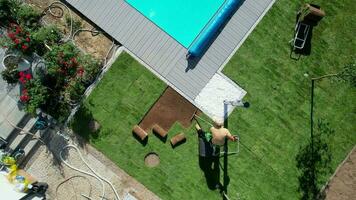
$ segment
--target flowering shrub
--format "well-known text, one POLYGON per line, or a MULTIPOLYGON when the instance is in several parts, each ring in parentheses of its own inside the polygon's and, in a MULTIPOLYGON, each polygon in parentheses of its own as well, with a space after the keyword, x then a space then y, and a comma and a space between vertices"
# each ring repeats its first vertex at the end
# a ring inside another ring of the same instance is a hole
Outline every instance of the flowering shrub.
MULTIPOLYGON (((34 52, 43 57, 45 61, 46 67, 42 69, 41 74, 33 78, 31 73, 22 72, 18 72, 16 64, 13 68, 7 68, 2 74, 3 78, 10 83, 21 83, 21 91, 20 102, 25 106, 25 110, 29 113, 35 114, 37 108, 40 108, 61 122, 67 118, 70 112, 71 105, 75 104, 81 99, 86 87, 92 82, 100 71, 100 63, 88 55, 84 55, 71 43, 61 43, 61 34, 59 30, 56 26, 51 26, 41 27, 39 21, 41 14, 30 6, 19 2, 18 0, 0 0, 0 24, 8 28, 7 33, 0 37, 0 48, 3 47, 20 52, 19 59, 24 55, 30 55, 34 52)), ((73 28, 74 30, 81 26, 80 22, 73 21, 73 28)))
POLYGON ((21 83, 25 86, 28 81, 32 79, 32 75, 29 73, 27 73, 27 74, 21 71, 20 73, 19 71, 19 79, 20 83, 21 83))
POLYGON ((21 92, 20 100, 22 103, 26 103, 30 100, 30 96, 29 96, 27 88, 27 83, 32 79, 32 75, 30 73, 26 73, 22 71, 20 72, 19 73, 19 82, 22 84, 23 88, 21 92))
POLYGON ((80 62, 80 66, 77 72, 77 75, 85 85, 88 85, 93 82, 96 77, 100 71, 100 64, 97 60, 92 57, 88 55, 83 55, 85 56, 80 56, 78 59, 79 64, 80 62))
POLYGON ((30 95, 29 97, 28 90, 27 89, 23 89, 22 92, 21 96, 20 97, 20 101, 23 103, 27 103, 30 99, 30 95))
POLYGON ((45 54, 45 58, 47 67, 47 76, 45 82, 46 86, 50 88, 58 94, 64 90, 64 85, 67 85, 72 78, 76 75, 78 64, 76 57, 78 56, 79 52, 72 44, 67 43, 60 46, 56 46, 50 51, 45 54))
POLYGON ((66 119, 70 112, 70 108, 69 103, 74 103, 72 100, 79 98, 81 98, 77 96, 78 93, 81 97, 80 91, 85 89, 83 85, 74 84, 73 79, 77 79, 78 74, 85 73, 80 71, 83 69, 77 59, 80 56, 79 51, 72 43, 66 43, 59 46, 54 46, 52 50, 46 53, 44 57, 46 61, 47 70, 47 74, 45 78, 44 83, 47 87, 51 89, 49 100, 45 107, 45 111, 52 116, 61 121, 66 119))
POLYGON ((46 87, 42 85, 41 81, 38 79, 33 79, 31 74, 29 73, 20 72, 19 75, 20 76, 19 80, 23 87, 22 91, 21 92, 20 101, 25 105, 25 109, 28 113, 32 114, 36 114, 36 110, 45 104, 48 96, 46 87))
POLYGON ((1 36, 0 45, 5 48, 14 49, 18 50, 24 54, 30 54, 32 46, 30 33, 29 32, 22 29, 19 25, 12 23, 8 29, 8 32, 6 36, 4 35, 1 36))

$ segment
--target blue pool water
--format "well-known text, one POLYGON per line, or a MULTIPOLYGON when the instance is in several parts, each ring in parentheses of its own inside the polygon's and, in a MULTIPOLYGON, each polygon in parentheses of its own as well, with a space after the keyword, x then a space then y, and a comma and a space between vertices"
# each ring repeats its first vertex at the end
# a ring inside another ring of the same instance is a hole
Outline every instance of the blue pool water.
POLYGON ((130 5, 140 12, 168 34, 175 39, 185 47, 188 48, 210 20, 224 3, 224 0, 126 0, 130 5))

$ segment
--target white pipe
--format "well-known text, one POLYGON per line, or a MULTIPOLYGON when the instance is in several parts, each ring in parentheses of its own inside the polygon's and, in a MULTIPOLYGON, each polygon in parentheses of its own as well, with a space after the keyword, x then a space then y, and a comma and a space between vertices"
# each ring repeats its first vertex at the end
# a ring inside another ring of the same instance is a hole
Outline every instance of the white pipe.
MULTIPOLYGON (((62 2, 58 1, 55 1, 49 5, 45 11, 46 14, 47 10, 51 15, 58 18, 59 17, 63 17, 64 13, 64 10, 60 7, 58 5, 65 7, 65 9, 69 12, 70 18, 69 33, 65 39, 62 41, 66 42, 72 39, 73 31, 73 16, 70 9, 64 4, 62 2), (54 5, 57 4, 58 8, 63 12, 61 16, 59 16, 55 15, 52 11, 53 8, 57 6, 54 5)), ((45 22, 44 20, 43 22, 45 22)))
POLYGON ((103 177, 98 174, 85 160, 82 155, 78 147, 77 147, 73 145, 68 145, 64 147, 63 148, 60 152, 60 158, 63 163, 70 168, 74 170, 95 178, 100 181, 103 191, 102 190, 101 200, 104 200, 105 198, 105 187, 104 182, 105 182, 110 185, 110 186, 114 192, 117 200, 120 200, 120 198, 117 192, 112 183, 103 177), (71 148, 75 149, 78 153, 79 156, 85 165, 89 168, 92 173, 82 170, 71 165, 66 161, 63 158, 62 154, 65 149, 68 149, 71 148))

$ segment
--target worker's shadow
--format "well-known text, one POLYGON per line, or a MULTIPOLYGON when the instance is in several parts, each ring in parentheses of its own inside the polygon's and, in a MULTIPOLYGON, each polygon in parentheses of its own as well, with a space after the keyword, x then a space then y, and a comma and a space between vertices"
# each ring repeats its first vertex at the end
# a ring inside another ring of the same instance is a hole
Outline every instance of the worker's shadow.
POLYGON ((219 157, 220 156, 215 157, 211 156, 212 157, 207 157, 199 156, 199 164, 200 168, 204 173, 204 174, 208 188, 211 190, 215 190, 221 188, 220 177, 219 157))

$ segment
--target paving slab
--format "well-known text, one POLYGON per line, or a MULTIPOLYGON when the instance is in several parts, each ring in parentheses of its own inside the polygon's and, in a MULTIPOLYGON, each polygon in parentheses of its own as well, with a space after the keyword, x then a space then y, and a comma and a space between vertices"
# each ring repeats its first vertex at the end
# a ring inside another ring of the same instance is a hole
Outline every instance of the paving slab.
POLYGON ((203 89, 199 94, 195 100, 195 102, 202 111, 211 118, 223 121, 226 117, 232 113, 236 106, 228 105, 224 105, 224 100, 230 101, 234 101, 238 100, 241 101, 246 94, 246 91, 244 90, 224 75, 217 72, 213 77, 203 89))

